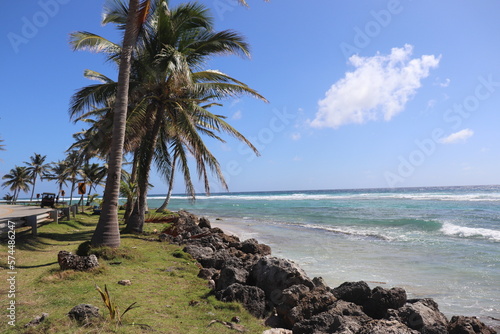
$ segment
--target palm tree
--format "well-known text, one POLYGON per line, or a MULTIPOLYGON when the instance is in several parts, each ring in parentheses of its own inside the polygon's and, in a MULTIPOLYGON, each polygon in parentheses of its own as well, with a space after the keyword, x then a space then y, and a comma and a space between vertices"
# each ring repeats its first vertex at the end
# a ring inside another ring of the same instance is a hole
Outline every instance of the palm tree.
POLYGON ((31 194, 30 201, 32 201, 38 176, 40 176, 40 180, 43 180, 49 169, 49 164, 45 164, 46 156, 42 156, 41 154, 34 153, 34 155, 30 158, 30 162, 24 162, 28 165, 27 169, 29 173, 32 180, 32 185, 33 185, 31 194))
POLYGON ((65 165, 66 169, 65 172, 67 179, 71 181, 70 195, 70 199, 69 204, 71 207, 73 195, 77 183, 81 180, 81 172, 82 158, 78 151, 73 150, 68 153, 65 160, 65 165))
MULTIPOLYGON (((250 144, 244 137, 233 129, 218 116, 210 113, 200 106, 200 101, 215 100, 243 94, 247 94, 265 100, 262 96, 241 82, 217 71, 197 71, 210 56, 220 54, 233 54, 248 55, 248 46, 240 35, 232 31, 213 32, 213 23, 206 8, 198 4, 184 4, 172 9, 166 0, 157 0, 152 7, 152 13, 138 42, 139 46, 134 54, 130 96, 132 114, 140 128, 136 130, 136 136, 142 140, 136 150, 138 170, 139 207, 132 230, 141 232, 146 202, 149 173, 153 158, 160 159, 160 165, 169 164, 167 150, 169 137, 165 135, 167 124, 175 124, 180 130, 184 142, 188 144, 190 152, 195 156, 199 176, 204 178, 208 190, 207 167, 213 171, 225 186, 220 166, 203 143, 199 132, 218 138, 213 131, 225 131, 250 144), (159 156, 158 151, 164 152, 159 156), (166 138, 163 142, 160 137, 166 138)), ((114 85, 104 76, 95 73, 95 78, 101 78, 103 84, 85 87, 74 95, 72 112, 75 114, 99 100, 103 102, 114 94, 114 85)), ((72 42, 76 49, 92 46, 95 50, 107 52, 109 59, 115 59, 118 46, 95 35, 87 33, 78 33, 72 35, 72 42)), ((117 8, 114 13, 117 22, 123 22, 126 12, 122 6, 117 8)), ((185 180, 190 179, 186 161, 184 161, 185 180)))
MULTIPOLYGON (((149 8, 149 1, 143 1, 140 7, 139 0, 130 0, 126 17, 126 21, 122 21, 121 24, 125 31, 123 41, 123 45, 120 52, 119 72, 114 111, 110 153, 108 159, 108 174, 104 193, 102 209, 98 224, 91 240, 92 245, 99 246, 119 247, 120 243, 118 224, 118 203, 121 175, 124 138, 125 134, 128 100, 130 69, 132 54, 141 25, 144 20, 149 8)), ((110 18, 105 16, 103 23, 107 23, 110 18)))
POLYGON ((64 160, 52 164, 50 171, 47 175, 46 177, 48 180, 52 180, 56 182, 57 185, 58 183, 58 195, 62 195, 63 186, 66 186, 66 183, 69 178, 68 162, 64 160))
POLYGON ((1 179, 7 180, 1 185, 4 187, 9 187, 9 191, 13 191, 12 201, 14 204, 17 200, 20 192, 28 192, 32 183, 32 178, 27 168, 23 166, 15 166, 15 168, 11 169, 9 174, 5 174, 1 179))
POLYGON ((87 162, 82 166, 81 170, 81 174, 84 179, 81 180, 89 185, 89 190, 87 194, 87 203, 89 203, 89 199, 93 189, 95 189, 99 185, 106 175, 107 171, 106 167, 102 166, 97 163, 93 163, 91 164, 87 162))

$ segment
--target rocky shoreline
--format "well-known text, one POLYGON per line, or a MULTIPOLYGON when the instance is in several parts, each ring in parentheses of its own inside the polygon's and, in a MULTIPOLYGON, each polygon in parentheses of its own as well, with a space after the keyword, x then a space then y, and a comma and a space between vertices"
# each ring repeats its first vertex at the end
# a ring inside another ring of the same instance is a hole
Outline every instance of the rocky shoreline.
POLYGON ((219 228, 212 228, 208 219, 194 215, 184 211, 179 211, 179 218, 174 221, 171 227, 160 234, 160 241, 169 242, 184 246, 183 250, 197 260, 201 267, 199 276, 205 278, 219 300, 240 302, 250 313, 259 318, 265 319, 267 325, 276 329, 264 333, 320 334, 325 333, 360 334, 384 334, 388 333, 401 334, 493 334, 497 332, 474 317, 454 316, 449 320, 439 310, 437 303, 430 298, 420 299, 407 299, 406 291, 401 288, 386 289, 381 287, 370 288, 366 282, 346 282, 335 288, 328 287, 321 278, 309 278, 303 270, 292 261, 272 256, 270 247, 253 239, 241 241, 238 237, 226 234, 219 228))

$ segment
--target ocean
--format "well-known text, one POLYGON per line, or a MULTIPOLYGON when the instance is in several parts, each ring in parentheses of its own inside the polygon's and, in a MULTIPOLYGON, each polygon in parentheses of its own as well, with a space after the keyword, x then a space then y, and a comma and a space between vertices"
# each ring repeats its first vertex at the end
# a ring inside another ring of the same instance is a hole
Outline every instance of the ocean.
MULTIPOLYGON (((310 277, 321 276, 330 287, 335 287, 346 281, 367 281, 371 287, 380 286, 387 288, 398 286, 406 289, 409 298, 433 298, 447 317, 454 315, 476 316, 489 325, 500 328, 500 308, 500 186, 462 186, 454 187, 296 191, 233 193, 214 194, 210 196, 199 196, 193 204, 184 196, 173 196, 168 209, 176 211, 182 209, 209 218, 212 224, 237 234, 242 239, 254 238, 271 246, 274 256, 287 258, 299 264, 310 277)), ((150 196, 148 203, 151 208, 159 207, 165 196, 150 196)))

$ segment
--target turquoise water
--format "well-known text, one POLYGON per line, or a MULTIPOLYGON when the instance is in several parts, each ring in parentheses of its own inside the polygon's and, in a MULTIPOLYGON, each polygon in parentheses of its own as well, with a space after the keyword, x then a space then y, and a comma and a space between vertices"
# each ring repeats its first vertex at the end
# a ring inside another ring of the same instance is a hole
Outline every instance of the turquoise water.
MULTIPOLYGON (((209 197, 200 195, 194 205, 183 196, 174 196, 169 206, 171 210, 184 209, 210 218, 212 222, 237 233, 244 239, 252 237, 271 246, 275 255, 296 261, 312 277, 321 275, 332 288, 346 281, 366 280, 372 286, 380 285, 386 287, 400 286, 406 289, 410 298, 433 297, 448 317, 455 315, 474 315, 490 325, 498 327, 500 322, 491 318, 500 318, 500 186, 476 186, 472 187, 452 187, 302 191, 238 193, 215 194, 209 197)), ((149 207, 158 207, 163 201, 164 196, 149 196, 149 207)))

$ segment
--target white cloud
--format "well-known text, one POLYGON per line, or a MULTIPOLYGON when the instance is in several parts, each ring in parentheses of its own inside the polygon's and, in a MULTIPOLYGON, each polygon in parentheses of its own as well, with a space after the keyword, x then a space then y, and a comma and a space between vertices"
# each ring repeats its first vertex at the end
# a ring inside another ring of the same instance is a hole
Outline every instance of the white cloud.
POLYGON ((450 83, 450 79, 448 78, 446 79, 445 80, 445 81, 439 84, 441 87, 448 87, 450 83))
POLYGON ((417 90, 421 85, 421 80, 429 75, 429 70, 438 66, 440 58, 433 55, 424 55, 419 58, 410 59, 413 49, 412 45, 406 45, 402 48, 393 48, 390 55, 384 55, 378 54, 372 57, 361 57, 355 54, 348 59, 355 68, 354 72, 347 72, 344 77, 332 85, 326 93, 324 98, 318 102, 319 109, 314 120, 310 121, 310 126, 319 128, 326 127, 337 128, 344 124, 355 123, 360 124, 381 118, 387 121, 403 110, 406 104, 415 94, 417 90))
POLYGON ((459 131, 441 139, 440 142, 444 144, 453 144, 461 142, 464 142, 474 134, 473 130, 468 129, 464 129, 460 131, 459 131))
POLYGON ((291 139, 295 141, 300 140, 301 138, 301 134, 297 132, 295 132, 291 134, 291 139))
POLYGON ((242 118, 243 114, 242 116, 242 112, 243 111, 239 110, 237 111, 233 114, 231 118, 234 120, 238 120, 242 118))

